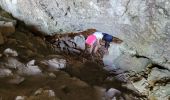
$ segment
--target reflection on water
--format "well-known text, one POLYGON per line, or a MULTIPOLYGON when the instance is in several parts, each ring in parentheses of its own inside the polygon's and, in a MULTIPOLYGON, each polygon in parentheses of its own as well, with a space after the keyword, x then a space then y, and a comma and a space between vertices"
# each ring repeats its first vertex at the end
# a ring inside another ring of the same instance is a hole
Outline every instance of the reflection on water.
MULTIPOLYGON (((87 62, 82 65, 78 65, 72 66, 67 67, 66 72, 62 71, 55 72, 56 78, 48 77, 41 77, 43 76, 37 77, 33 76, 27 77, 25 77, 25 81, 20 84, 17 85, 8 83, 8 82, 10 78, 1 79, 0 82, 0 94, 1 98, 4 98, 1 100, 11 100, 20 95, 23 96, 29 96, 34 95, 34 92, 40 88, 52 90, 55 92, 56 96, 62 100, 100 100, 102 95, 98 95, 98 91, 93 87, 95 86, 99 86, 107 89, 114 88, 118 89, 119 90, 123 93, 130 94, 133 92, 124 88, 122 88, 121 84, 122 83, 114 79, 110 81, 106 79, 109 76, 114 76, 114 75, 107 74, 109 73, 102 69, 103 66, 101 66, 93 62, 87 62)), ((44 100, 44 97, 40 98, 40 100, 44 100)), ((45 99, 48 100, 48 98, 45 99)))

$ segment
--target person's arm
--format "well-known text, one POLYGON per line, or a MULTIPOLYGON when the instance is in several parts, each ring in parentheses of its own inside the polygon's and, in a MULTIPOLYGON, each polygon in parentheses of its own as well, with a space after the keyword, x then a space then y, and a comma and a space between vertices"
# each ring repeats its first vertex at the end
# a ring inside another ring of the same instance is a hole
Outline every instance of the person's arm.
POLYGON ((94 50, 94 53, 98 52, 97 51, 100 47, 100 39, 98 39, 97 42, 97 44, 94 50))
POLYGON ((89 51, 91 55, 93 49, 93 45, 91 45, 90 48, 90 50, 89 51))
POLYGON ((100 45, 100 39, 97 39, 97 45, 100 45))

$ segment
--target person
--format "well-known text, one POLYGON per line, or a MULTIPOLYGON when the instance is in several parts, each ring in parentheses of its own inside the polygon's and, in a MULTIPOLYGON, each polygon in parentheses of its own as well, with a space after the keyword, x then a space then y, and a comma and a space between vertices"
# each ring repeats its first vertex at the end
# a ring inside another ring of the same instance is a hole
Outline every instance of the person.
POLYGON ((118 38, 106 33, 102 33, 103 35, 102 41, 103 39, 105 42, 105 47, 107 51, 110 46, 110 43, 113 42, 119 44, 123 42, 122 40, 118 38))
POLYGON ((94 33, 88 36, 86 40, 86 43, 89 48, 90 46, 90 48, 89 52, 92 53, 93 49, 95 54, 97 51, 101 45, 100 45, 103 39, 105 42, 105 48, 107 53, 108 51, 109 46, 110 48, 110 44, 111 42, 118 43, 119 44, 123 42, 122 40, 111 35, 106 33, 100 32, 94 32, 94 33))
POLYGON ((94 33, 88 36, 85 42, 86 42, 88 48, 89 46, 90 48, 89 52, 92 53, 92 50, 95 54, 100 46, 100 41, 102 40, 103 36, 102 32, 94 32, 94 33))

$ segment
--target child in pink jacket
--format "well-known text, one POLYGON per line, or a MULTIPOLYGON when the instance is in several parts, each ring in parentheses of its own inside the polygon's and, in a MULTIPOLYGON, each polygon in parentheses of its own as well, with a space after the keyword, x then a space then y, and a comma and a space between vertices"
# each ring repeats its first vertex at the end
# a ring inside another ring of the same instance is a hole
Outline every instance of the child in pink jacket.
POLYGON ((103 36, 102 32, 94 32, 94 33, 88 36, 86 40, 86 44, 87 44, 89 48, 90 46, 90 51, 88 52, 92 53, 93 49, 95 54, 100 46, 100 41, 102 40, 103 36))

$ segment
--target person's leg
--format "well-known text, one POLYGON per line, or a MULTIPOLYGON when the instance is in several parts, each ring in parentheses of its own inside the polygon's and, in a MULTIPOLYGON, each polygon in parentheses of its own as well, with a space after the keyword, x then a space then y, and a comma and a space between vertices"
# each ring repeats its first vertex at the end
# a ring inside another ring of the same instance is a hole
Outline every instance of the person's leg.
POLYGON ((96 53, 100 47, 100 44, 97 44, 95 47, 94 52, 96 55, 96 53))
POLYGON ((92 53, 94 46, 95 45, 91 45, 89 51, 90 55, 92 53))
POLYGON ((100 40, 96 40, 96 42, 94 44, 95 48, 94 46, 94 53, 96 54, 101 45, 100 44, 100 40))
POLYGON ((105 48, 104 52, 105 54, 109 54, 108 49, 110 45, 110 42, 107 42, 106 40, 105 44, 105 48))
POLYGON ((108 51, 109 45, 110 47, 110 42, 107 42, 106 40, 105 45, 105 47, 108 51))

